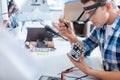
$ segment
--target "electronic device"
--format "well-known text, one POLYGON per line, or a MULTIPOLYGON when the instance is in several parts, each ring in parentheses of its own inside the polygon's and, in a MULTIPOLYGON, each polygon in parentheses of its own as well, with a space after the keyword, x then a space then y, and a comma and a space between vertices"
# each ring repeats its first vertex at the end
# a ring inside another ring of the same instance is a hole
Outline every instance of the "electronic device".
POLYGON ((60 22, 61 20, 63 24, 64 22, 65 27, 68 29, 69 28, 68 24, 67 24, 65 19, 64 18, 60 18, 60 22))
POLYGON ((53 39, 53 34, 48 32, 47 32, 45 28, 27 28, 27 36, 26 41, 38 41, 36 40, 45 41, 43 40, 52 41, 53 39))
MULTIPOLYGON (((30 42, 32 45, 33 42, 37 42, 36 43, 35 47, 40 48, 49 48, 47 47, 52 48, 55 46, 52 46, 55 44, 52 42, 53 40, 53 34, 49 32, 44 28, 27 28, 27 35, 25 43, 26 42, 30 42), (54 44, 51 46, 47 45, 49 44, 46 45, 47 42, 51 42, 52 45, 52 43, 54 44)), ((29 48, 28 43, 27 45, 25 44, 26 47, 29 48)))
POLYGON ((78 43, 73 43, 72 46, 72 48, 68 54, 70 56, 76 61, 79 61, 80 60, 80 56, 85 53, 85 51, 86 49, 77 42, 78 43))
POLYGON ((48 76, 42 75, 39 80, 61 80, 61 78, 57 77, 48 76))
POLYGON ((67 41, 69 41, 67 39, 55 31, 51 28, 50 27, 49 25, 45 25, 45 27, 46 31, 50 32, 57 36, 58 36, 67 41))

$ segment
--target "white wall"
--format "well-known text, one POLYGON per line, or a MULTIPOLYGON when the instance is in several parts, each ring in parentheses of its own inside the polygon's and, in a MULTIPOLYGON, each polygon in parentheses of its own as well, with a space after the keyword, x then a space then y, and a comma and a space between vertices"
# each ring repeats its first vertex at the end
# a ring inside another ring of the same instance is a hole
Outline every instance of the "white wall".
POLYGON ((58 10, 54 11, 50 11, 50 15, 51 21, 56 22, 58 22, 58 19, 63 16, 62 15, 63 12, 59 10, 57 11, 58 10))

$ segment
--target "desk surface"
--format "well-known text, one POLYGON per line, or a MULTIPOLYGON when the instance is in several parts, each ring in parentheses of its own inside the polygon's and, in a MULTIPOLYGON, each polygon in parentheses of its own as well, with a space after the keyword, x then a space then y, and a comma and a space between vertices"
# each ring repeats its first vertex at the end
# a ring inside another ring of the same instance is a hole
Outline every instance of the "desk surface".
MULTIPOLYGON (((65 70, 69 68, 74 66, 70 61, 67 56, 66 54, 70 51, 70 43, 68 41, 58 40, 60 39, 55 39, 54 41, 56 49, 54 52, 50 52, 46 53, 44 53, 48 55, 44 55, 33 53, 33 55, 35 58, 37 64, 36 67, 39 67, 37 71, 39 72, 36 74, 40 74, 37 76, 35 76, 39 78, 41 75, 54 76, 59 77, 61 76, 57 74, 60 73, 65 70)), ((92 55, 94 56, 86 57, 86 60, 90 67, 92 67, 94 69, 102 70, 102 64, 101 66, 100 56, 98 55, 92 55)), ((88 78, 84 78, 83 80, 96 80, 96 78, 86 77, 88 78)), ((94 54, 97 52, 98 52, 98 48, 96 49, 91 53, 94 54)))
MULTIPOLYGON (((2 45, 2 47, 0 49, 0 63, 1 67, 0 68, 0 79, 3 80, 37 80, 39 79, 41 75, 57 76, 61 76, 57 74, 63 71, 68 68, 72 67, 73 65, 70 61, 66 55, 66 53, 70 51, 70 43, 59 39, 53 40, 55 41, 55 45, 56 49, 54 52, 50 52, 46 55, 38 55, 28 52, 23 48, 20 47, 20 43, 19 43, 13 39, 9 38, 8 39, 9 35, 5 35, 4 31, 3 33, 2 31, 0 35, 1 37, 5 36, 3 37, 5 38, 1 38, 0 45, 2 45), (5 45, 6 44, 8 45, 5 45)), ((101 63, 97 55, 95 56, 87 57, 86 59, 89 64, 92 68, 98 69, 102 69, 101 67, 101 63)), ((90 79, 85 79, 88 80, 90 79)))

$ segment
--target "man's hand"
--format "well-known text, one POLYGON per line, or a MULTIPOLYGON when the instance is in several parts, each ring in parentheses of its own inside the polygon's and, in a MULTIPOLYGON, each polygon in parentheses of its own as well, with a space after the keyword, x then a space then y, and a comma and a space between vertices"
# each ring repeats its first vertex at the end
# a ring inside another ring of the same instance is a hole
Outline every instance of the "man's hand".
POLYGON ((74 36, 74 31, 72 23, 68 21, 66 21, 66 23, 68 26, 68 28, 65 27, 65 24, 60 20, 62 19, 59 19, 59 23, 58 24, 59 28, 58 29, 61 34, 69 39, 71 36, 74 36))
POLYGON ((71 62, 83 72, 86 74, 89 74, 89 72, 91 69, 87 64, 86 62, 83 54, 81 56, 80 61, 76 61, 74 60, 67 54, 69 59, 70 59, 71 62))

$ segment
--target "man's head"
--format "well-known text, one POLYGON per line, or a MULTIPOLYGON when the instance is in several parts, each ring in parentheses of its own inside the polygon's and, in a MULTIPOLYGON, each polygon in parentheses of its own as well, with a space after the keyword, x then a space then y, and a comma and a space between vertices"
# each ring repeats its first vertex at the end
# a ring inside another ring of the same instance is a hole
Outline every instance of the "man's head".
POLYGON ((82 0, 80 1, 84 4, 90 1, 99 2, 104 2, 108 0, 82 0))
POLYGON ((113 0, 112 1, 112 3, 111 2, 111 0, 81 0, 81 1, 83 4, 83 8, 85 12, 88 16, 88 20, 92 21, 93 23, 96 27, 100 27, 106 23, 107 23, 110 18, 112 10, 117 7, 113 6, 116 4, 112 4, 113 3, 113 0))
POLYGON ((115 9, 117 7, 116 2, 115 0, 79 0, 84 4, 85 4, 90 1, 94 1, 95 3, 102 2, 110 2, 115 9))

